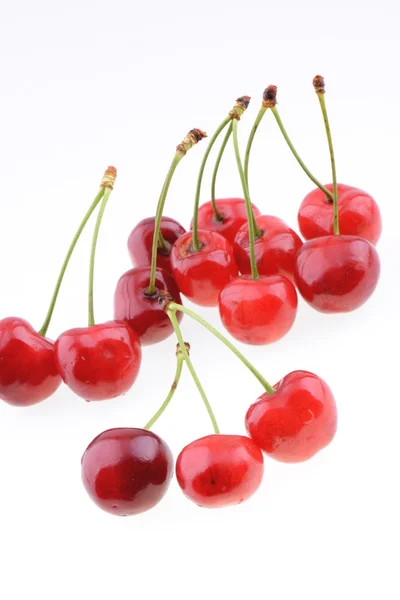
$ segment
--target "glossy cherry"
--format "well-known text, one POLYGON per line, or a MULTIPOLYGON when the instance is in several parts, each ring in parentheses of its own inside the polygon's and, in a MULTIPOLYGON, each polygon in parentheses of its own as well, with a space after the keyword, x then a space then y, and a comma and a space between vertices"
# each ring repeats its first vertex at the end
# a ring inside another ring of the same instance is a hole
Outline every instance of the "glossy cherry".
MULTIPOLYGON (((181 303, 181 297, 176 283, 172 276, 161 269, 156 269, 156 278, 155 283, 156 293, 150 297, 147 292, 150 276, 150 267, 139 267, 130 270, 123 274, 117 284, 114 297, 114 316, 116 320, 124 320, 133 328, 139 337, 142 345, 148 345, 160 342, 170 336, 173 332, 173 328, 168 317, 159 302, 161 292, 167 290, 176 302, 181 303)), ((182 319, 181 314, 176 317, 182 319)))
MULTIPOLYGON (((216 200, 217 209, 223 220, 218 220, 215 216, 211 202, 206 202, 199 207, 198 216, 198 225, 200 229, 213 231, 218 233, 224 237, 233 245, 236 234, 241 227, 247 222, 247 216, 245 200, 241 198, 227 198, 216 200)), ((259 209, 252 203, 253 212, 255 216, 261 215, 259 209)))
POLYGON ((42 336, 25 320, 15 317, 8 317, 0 321, 0 398, 15 406, 27 406, 35 404, 51 396, 57 389, 61 383, 61 379, 57 371, 54 358, 54 346, 53 342, 42 336))
POLYGON ((131 327, 125 321, 111 321, 104 323, 82 328, 77 328, 69 330, 60 335, 55 344, 55 359, 58 371, 65 383, 78 395, 88 401, 111 399, 127 392, 135 381, 139 371, 141 362, 141 349, 138 337, 131 327))
POLYGON ((320 378, 312 373, 305 371, 293 371, 287 375, 275 386, 276 392, 270 395, 266 391, 249 409, 246 415, 246 427, 252 439, 263 451, 276 460, 288 463, 304 462, 330 443, 335 434, 337 425, 337 411, 335 401, 331 391, 327 384, 320 378))
POLYGON ((331 313, 352 311, 360 306, 371 296, 378 282, 380 271, 380 263, 378 255, 374 246, 364 238, 357 236, 333 235, 313 239, 304 243, 297 256, 295 270, 295 281, 299 291, 303 297, 312 307, 321 312, 331 313))
MULTIPOLYGON (((155 224, 155 216, 141 220, 132 231, 128 239, 128 249, 132 262, 136 266, 149 266, 151 263, 152 247, 155 224)), ((163 238, 167 244, 167 248, 158 247, 157 260, 157 266, 167 272, 171 274, 170 255, 171 248, 173 244, 186 230, 175 220, 164 215, 161 219, 161 231, 163 238)))
MULTIPOLYGON (((356 235, 366 239, 375 245, 379 239, 382 228, 382 222, 379 208, 375 200, 367 193, 355 187, 342 184, 338 184, 338 211, 340 226, 340 233, 344 235, 356 235)), ((333 203, 329 201, 323 191, 316 187, 305 197, 298 212, 298 221, 300 230, 305 239, 310 239, 333 234, 333 203)), ((332 183, 325 186, 331 193, 333 189, 332 183)))
POLYGON ((253 495, 260 485, 263 475, 263 456, 258 446, 249 438, 244 436, 215 434, 204 437, 191 443, 182 450, 178 457, 176 464, 176 474, 178 482, 185 496, 201 507, 214 508, 238 504, 246 500, 253 495))
POLYGON ((217 233, 205 230, 198 230, 200 247, 199 251, 192 248, 192 233, 188 232, 179 238, 172 247, 171 256, 171 262, 173 275, 181 293, 196 304, 204 306, 217 306, 219 293, 231 279, 238 275, 238 272, 231 245, 224 237, 217 233))
POLYGON ((83 484, 92 500, 103 510, 118 516, 126 516, 138 514, 153 508, 163 497, 168 489, 173 472, 173 459, 170 449, 162 439, 150 431, 134 428, 115 428, 103 432, 92 441, 84 452, 81 463, 83 484))
POLYGON ((277 275, 252 279, 250 275, 245 275, 233 279, 221 292, 219 298, 219 310, 222 322, 225 327, 234 338, 247 344, 260 345, 268 344, 278 340, 288 332, 294 323, 297 311, 297 294, 293 283, 283 276, 277 275))

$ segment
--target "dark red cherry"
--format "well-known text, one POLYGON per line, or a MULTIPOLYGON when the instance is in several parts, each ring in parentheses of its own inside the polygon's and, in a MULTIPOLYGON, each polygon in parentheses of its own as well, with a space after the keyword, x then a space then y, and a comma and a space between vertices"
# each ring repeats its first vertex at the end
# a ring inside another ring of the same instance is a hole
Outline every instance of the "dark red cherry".
MULTIPOLYGON (((363 237, 375 245, 379 239, 382 228, 382 222, 379 208, 375 200, 367 193, 357 188, 343 184, 338 184, 338 209, 340 228, 340 233, 344 235, 354 235, 363 237)), ((327 200, 326 195, 317 187, 305 197, 298 212, 298 221, 300 230, 305 239, 310 239, 333 234, 333 204, 327 200)), ((332 184, 325 185, 329 190, 333 191, 332 184)))
POLYGON ((196 304, 204 306, 217 306, 219 293, 231 279, 238 275, 238 272, 231 245, 224 237, 217 233, 205 230, 199 230, 198 235, 201 248, 195 252, 192 247, 192 233, 188 232, 179 238, 172 247, 171 256, 171 262, 173 275, 181 293, 196 304))
MULTIPOLYGON (((216 203, 218 211, 223 218, 220 220, 216 219, 211 202, 206 202, 199 207, 198 214, 198 226, 200 229, 213 231, 218 233, 227 239, 233 245, 235 236, 241 226, 247 223, 247 216, 245 200, 241 198, 227 198, 225 199, 217 199, 216 203)), ((252 203, 253 212, 255 216, 261 215, 259 209, 252 203)))
POLYGON ((304 462, 330 443, 335 434, 337 425, 337 411, 335 401, 331 391, 327 384, 320 378, 312 373, 305 371, 293 371, 287 375, 275 386, 276 392, 270 395, 266 392, 248 410, 246 417, 246 427, 252 439, 263 451, 276 460, 288 463, 304 462))
MULTIPOLYGON (((114 319, 126 321, 135 331, 138 335, 142 345, 148 345, 160 342, 170 336, 174 330, 166 313, 159 302, 160 292, 167 290, 175 302, 181 304, 181 297, 176 282, 170 274, 160 269, 156 269, 156 293, 149 297, 147 292, 150 278, 150 267, 139 267, 130 270, 123 274, 117 284, 114 297, 114 319)), ((180 321, 183 314, 179 312, 176 316, 180 321)))
POLYGON ((176 465, 176 474, 178 482, 186 497, 201 507, 214 508, 238 504, 250 498, 258 488, 262 480, 263 474, 263 456, 258 446, 248 437, 237 435, 218 435, 206 436, 191 443, 183 449, 178 457, 176 465))
POLYGON ((295 281, 299 291, 303 297, 312 307, 321 312, 331 313, 352 311, 360 306, 371 296, 378 282, 380 271, 380 263, 378 255, 374 246, 364 238, 356 236, 332 235, 313 239, 304 243, 297 256, 295 271, 295 281))
MULTIPOLYGON (((133 265, 138 266, 147 266, 151 265, 152 247, 155 223, 155 216, 141 220, 132 231, 128 239, 128 249, 133 265)), ((171 248, 173 244, 186 230, 175 220, 164 215, 161 220, 161 232, 164 239, 168 244, 168 249, 158 249, 157 260, 157 267, 158 267, 171 274, 170 255, 171 248)))
POLYGON ((8 317, 0 321, 0 398, 15 406, 27 406, 35 404, 51 396, 57 389, 61 383, 61 379, 57 371, 54 358, 54 346, 53 342, 42 336, 25 320, 15 317, 8 317))
POLYGON ((125 321, 110 321, 105 323, 82 328, 77 328, 69 330, 60 335, 55 344, 55 357, 57 368, 64 382, 78 395, 88 401, 93 401, 109 399, 122 395, 129 390, 135 381, 139 371, 141 362, 141 349, 138 337, 131 327, 125 321))
MULTIPOLYGON (((293 280, 293 275, 296 255, 298 250, 302 246, 302 242, 298 235, 282 220, 276 217, 270 216, 257 216, 256 221, 257 225, 260 230, 260 235, 255 238, 255 249, 257 269, 260 275, 274 275, 278 274, 283 275, 293 280)), ((234 256, 240 272, 243 274, 251 274, 248 228, 246 223, 239 230, 235 238, 234 245, 234 256)))
POLYGON ((138 514, 153 508, 164 496, 168 489, 173 472, 173 459, 170 449, 162 439, 150 431, 134 428, 115 428, 103 432, 92 441, 84 452, 81 463, 83 484, 92 500, 103 510, 118 516, 126 516, 138 514))
POLYGON ((286 277, 279 275, 252 279, 250 275, 245 275, 233 279, 221 292, 219 298, 219 310, 222 322, 225 327, 234 338, 247 344, 260 345, 268 344, 278 340, 288 332, 294 323, 297 311, 297 295, 294 285, 286 277))

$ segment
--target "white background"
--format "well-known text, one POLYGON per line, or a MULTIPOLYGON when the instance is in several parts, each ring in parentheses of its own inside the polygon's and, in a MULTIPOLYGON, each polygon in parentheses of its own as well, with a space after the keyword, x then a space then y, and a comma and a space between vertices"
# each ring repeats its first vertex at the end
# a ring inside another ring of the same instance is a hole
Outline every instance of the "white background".
MULTIPOLYGON (((398 599, 399 493, 399 393, 398 389, 399 223, 399 10, 397 0, 329 2, 263 1, 102 1, 1 0, 0 37, 1 317, 18 314, 39 329, 65 250, 109 163, 118 167, 119 176, 99 239, 95 300, 97 321, 111 319, 114 287, 120 274, 131 266, 126 250, 126 237, 138 220, 153 213, 175 146, 191 127, 201 127, 211 134, 240 94, 252 95, 252 104, 240 127, 243 142, 259 107, 262 91, 270 83, 278 84, 280 113, 301 155, 323 181, 330 181, 329 161, 318 104, 310 80, 319 71, 325 76, 340 181, 367 189, 380 203, 385 229, 378 247, 382 262, 382 276, 376 293, 364 307, 352 314, 333 316, 319 315, 301 301, 297 322, 285 339, 271 347, 243 349, 273 384, 293 369, 308 369, 322 376, 334 390, 339 410, 339 430, 333 444, 308 463, 288 467, 266 459, 264 484, 258 494, 243 506, 217 511, 201 510, 185 499, 174 481, 165 500, 155 510, 131 519, 118 519, 98 510, 87 497, 80 482, 80 457, 89 441, 102 430, 115 426, 142 426, 164 398, 174 370, 174 339, 144 350, 141 374, 128 396, 110 402, 87 404, 62 387, 52 399, 24 411, 0 404, 0 597, 6 600, 39 599, 173 598, 177 600, 259 598, 319 600, 365 598, 398 599)), ((245 410, 262 390, 238 361, 186 318, 183 332, 192 345, 192 355, 224 432, 242 433, 245 410)), ((279 215, 294 227, 298 205, 312 186, 294 162, 270 115, 266 115, 256 141, 250 175, 253 201, 265 212, 279 215)), ((207 415, 187 372, 172 406, 155 428, 177 454, 186 443, 211 431, 207 415)), ((70 267, 49 334, 52 338, 71 326, 85 325, 89 227, 70 267)), ((188 225, 203 142, 182 161, 172 185, 166 212, 188 225)), ((231 150, 222 164, 218 195, 242 195, 231 150)), ((199 311, 218 325, 216 310, 199 311)), ((209 200, 208 177, 202 199, 209 200)))

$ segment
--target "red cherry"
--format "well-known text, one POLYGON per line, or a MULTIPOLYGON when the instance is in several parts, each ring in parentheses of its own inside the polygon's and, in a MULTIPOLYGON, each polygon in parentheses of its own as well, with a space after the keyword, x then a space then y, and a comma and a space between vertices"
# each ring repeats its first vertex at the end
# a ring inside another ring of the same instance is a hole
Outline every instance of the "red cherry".
POLYGON ((172 272, 181 293, 198 305, 207 306, 216 306, 218 302, 218 296, 220 292, 231 279, 238 275, 238 272, 231 245, 223 236, 211 231, 199 230, 198 235, 201 248, 195 252, 192 247, 192 233, 188 232, 179 238, 172 247, 171 256, 172 272))
MULTIPOLYGON (((217 208, 223 219, 219 220, 216 219, 211 202, 207 202, 200 206, 198 212, 198 226, 200 229, 213 231, 218 233, 227 239, 233 245, 235 236, 241 226, 247 223, 247 216, 245 200, 241 198, 228 198, 224 199, 216 199, 217 208)), ((259 209, 252 203, 253 212, 255 216, 261 215, 259 209)))
POLYGON ((297 311, 297 294, 294 286, 286 277, 278 275, 253 279, 248 274, 234 279, 221 291, 219 299, 219 312, 224 326, 235 339, 248 344, 259 345, 268 344, 278 340, 288 332, 294 323, 297 311))
POLYGON ((310 458, 331 442, 335 434, 337 425, 337 411, 335 401, 331 391, 327 384, 320 378, 312 373, 305 371, 293 371, 287 375, 275 386, 276 392, 270 395, 266 392, 248 410, 246 417, 246 427, 251 437, 258 446, 271 457, 282 462, 292 463, 304 461, 310 458))
MULTIPOLYGON (((380 211, 376 201, 367 193, 355 187, 342 184, 338 184, 338 209, 340 228, 340 233, 344 235, 355 235, 365 238, 373 244, 376 244, 380 237, 382 226, 380 211)), ((298 212, 298 221, 300 230, 305 239, 310 239, 333 234, 333 203, 329 202, 324 192, 317 187, 305 197, 298 212)), ((331 193, 333 189, 332 183, 325 186, 331 193)))
MULTIPOLYGON (((136 266, 147 266, 151 265, 152 247, 155 223, 155 216, 141 220, 132 231, 128 239, 128 249, 132 262, 136 266)), ((157 267, 164 269, 166 272, 171 273, 170 256, 171 248, 173 244, 186 230, 175 220, 164 215, 161 220, 161 232, 164 239, 168 244, 168 250, 164 250, 158 249, 157 258, 157 267)))
POLYGON ((295 282, 302 296, 312 307, 321 312, 349 312, 359 307, 371 296, 378 282, 380 271, 380 263, 378 255, 373 245, 365 239, 357 236, 334 235, 317 238, 304 243, 297 256, 295 271, 295 282))
POLYGON ((183 449, 178 457, 176 465, 176 474, 178 482, 186 497, 200 506, 210 508, 222 507, 241 503, 253 495, 260 485, 263 475, 263 456, 257 445, 248 437, 236 435, 218 435, 206 436, 191 443, 183 449))
MULTIPOLYGON (((302 245, 300 237, 283 221, 277 217, 269 216, 258 216, 256 219, 257 226, 260 230, 260 235, 255 238, 255 249, 257 269, 260 275, 270 275, 281 274, 293 280, 294 265, 297 252, 302 245)), ((235 238, 234 245, 234 254, 239 270, 242 274, 251 274, 248 227, 246 222, 239 230, 235 238)))
POLYGON ((29 406, 37 403, 51 396, 57 389, 61 383, 61 379, 57 371, 54 358, 54 346, 53 342, 42 336, 25 320, 15 317, 8 317, 0 321, 0 398, 15 406, 29 406))
POLYGON ((82 480, 87 492, 94 502, 102 509, 115 515, 124 516, 139 514, 152 508, 162 499, 168 489, 173 472, 173 459, 170 449, 162 439, 150 431, 132 428, 115 428, 103 432, 92 441, 84 452, 82 459, 82 480))
POLYGON ((88 401, 110 399, 123 394, 130 389, 137 377, 141 362, 141 349, 138 337, 129 325, 123 321, 110 321, 105 323, 82 328, 77 328, 69 330, 60 335, 55 344, 55 357, 57 368, 64 382, 78 395, 88 401))
MULTIPOLYGON (((126 321, 135 331, 139 337, 142 345, 147 345, 157 343, 169 337, 174 331, 167 314, 159 302, 160 292, 167 290, 175 302, 182 304, 177 284, 171 275, 160 269, 156 269, 156 293, 152 296, 147 295, 150 277, 150 267, 139 267, 130 270, 123 274, 117 284, 114 297, 114 319, 126 321)), ((182 318, 182 314, 177 314, 179 322, 182 318)))

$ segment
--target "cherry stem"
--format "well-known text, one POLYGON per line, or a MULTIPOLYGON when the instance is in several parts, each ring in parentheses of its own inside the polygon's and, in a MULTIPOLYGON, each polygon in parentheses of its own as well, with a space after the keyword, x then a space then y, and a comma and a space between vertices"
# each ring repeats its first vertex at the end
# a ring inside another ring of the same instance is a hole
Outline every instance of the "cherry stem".
POLYGON ((179 344, 178 345, 176 356, 177 359, 175 376, 169 392, 166 398, 157 411, 143 428, 149 430, 156 422, 161 416, 164 412, 168 406, 177 388, 180 380, 184 358, 181 350, 179 344))
MULTIPOLYGON (((184 342, 181 330, 175 313, 175 309, 171 306, 171 310, 168 306, 166 312, 170 320, 176 334, 182 354, 197 388, 202 398, 216 434, 219 434, 220 432, 215 416, 203 388, 197 375, 184 342)), ((173 306, 175 306, 174 302, 173 306)))
POLYGON ((267 109, 267 107, 262 106, 259 111, 255 120, 249 136, 245 152, 244 167, 244 171, 246 180, 248 186, 248 174, 250 154, 255 134, 264 115, 267 109))
POLYGON ((261 236, 261 232, 255 224, 255 220, 252 208, 247 184, 241 160, 237 133, 238 121, 234 120, 232 124, 233 134, 233 141, 237 165, 242 185, 246 206, 248 225, 249 238, 250 260, 252 280, 259 279, 259 276, 256 262, 255 249, 255 237, 261 236))
POLYGON ((216 204, 215 192, 217 176, 221 160, 228 142, 232 133, 232 122, 229 126, 223 141, 219 152, 216 161, 212 176, 211 189, 211 202, 214 214, 216 221, 223 221, 223 215, 219 211, 216 204))
POLYGON ((239 358, 239 359, 250 371, 256 378, 268 393, 268 394, 272 394, 276 391, 261 374, 238 349, 221 333, 205 320, 190 309, 174 302, 169 302, 167 309, 168 314, 172 312, 180 311, 194 319, 216 337, 239 358))

